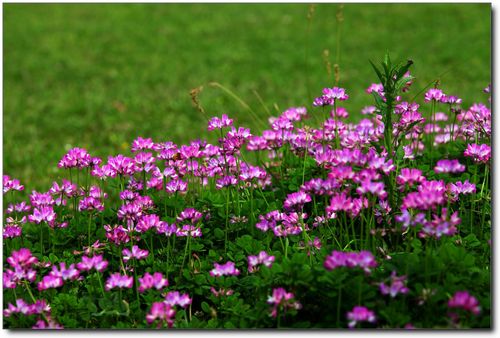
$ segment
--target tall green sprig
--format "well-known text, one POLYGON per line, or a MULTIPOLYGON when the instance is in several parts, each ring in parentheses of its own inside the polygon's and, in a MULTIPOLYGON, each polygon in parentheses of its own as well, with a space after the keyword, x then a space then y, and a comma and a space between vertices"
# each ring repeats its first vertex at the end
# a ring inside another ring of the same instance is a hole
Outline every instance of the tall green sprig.
MULTIPOLYGON (((383 116, 384 130, 384 145, 388 153, 388 157, 394 161, 395 156, 394 151, 395 143, 393 139, 393 126, 392 117, 394 113, 394 104, 398 95, 407 83, 414 78, 406 74, 413 63, 412 59, 404 63, 393 64, 387 52, 384 59, 378 68, 371 60, 370 62, 373 68, 384 88, 384 99, 376 92, 372 93, 376 102, 376 106, 383 116)), ((393 211, 395 206, 394 201, 394 177, 395 173, 391 172, 386 182, 389 190, 389 203, 393 211)))

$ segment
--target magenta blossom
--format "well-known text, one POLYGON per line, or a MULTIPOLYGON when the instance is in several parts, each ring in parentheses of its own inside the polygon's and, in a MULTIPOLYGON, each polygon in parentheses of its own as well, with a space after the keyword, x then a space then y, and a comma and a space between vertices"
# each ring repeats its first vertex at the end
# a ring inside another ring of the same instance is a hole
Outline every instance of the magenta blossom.
POLYGON ((371 273, 371 268, 375 268, 378 265, 372 253, 368 251, 352 252, 346 252, 338 251, 334 250, 331 255, 327 256, 323 266, 328 270, 332 270, 341 267, 346 267, 350 268, 359 267, 363 269, 367 274, 371 273))
POLYGON ((176 312, 171 305, 167 304, 163 302, 154 302, 151 307, 150 311, 146 316, 146 320, 149 325, 158 320, 157 328, 161 328, 165 322, 169 328, 173 327, 176 312))
POLYGON ((265 251, 261 251, 257 256, 249 256, 247 257, 248 261, 248 272, 251 273, 255 272, 258 270, 257 266, 262 264, 269 268, 271 268, 272 265, 275 259, 275 257, 267 254, 265 251))
POLYGON ((16 179, 12 179, 7 175, 3 175, 3 192, 4 194, 12 190, 16 191, 20 191, 24 190, 24 186, 20 184, 20 181, 16 179))
POLYGON ((59 168, 76 168, 80 169, 88 167, 92 164, 92 159, 89 153, 85 149, 79 148, 73 148, 68 151, 59 162, 58 165, 59 168))
POLYGON ((390 278, 391 284, 387 285, 383 282, 379 284, 379 288, 381 293, 384 295, 389 295, 393 298, 397 296, 395 295, 402 294, 406 294, 410 291, 409 290, 406 286, 406 276, 396 276, 396 272, 394 271, 393 271, 390 278))
POLYGON ((128 248, 122 250, 123 258, 124 263, 129 261, 129 260, 134 258, 138 260, 144 259, 149 255, 149 251, 140 249, 137 245, 134 245, 130 251, 128 248))
POLYGON ((436 173, 460 173, 465 171, 465 166, 459 163, 459 161, 455 159, 453 160, 448 160, 444 159, 438 161, 434 169, 435 174, 436 173))
POLYGON ((50 288, 57 288, 63 286, 63 280, 61 277, 53 275, 48 275, 43 277, 42 282, 41 280, 38 284, 38 290, 41 291, 46 290, 50 288))
POLYGON ((215 117, 211 118, 209 122, 208 123, 208 131, 211 131, 215 129, 222 129, 226 127, 229 127, 233 125, 233 119, 229 119, 227 115, 223 114, 221 118, 215 117))
POLYGON ((183 308, 185 308, 192 303, 192 299, 190 298, 188 294, 181 294, 177 291, 169 291, 165 297, 164 303, 173 306, 177 305, 183 308))
POLYGON ((154 288, 158 290, 160 290, 168 286, 168 281, 165 277, 164 279, 162 274, 158 272, 156 272, 152 275, 148 272, 146 272, 142 278, 138 278, 139 284, 139 286, 138 291, 142 293, 143 292, 148 289, 154 288))
POLYGON ((284 202, 283 206, 286 211, 289 211, 300 210, 303 208, 304 204, 312 201, 311 197, 303 191, 299 191, 299 192, 289 194, 284 202))
POLYGON ((235 268, 235 263, 230 261, 226 263, 221 265, 217 263, 214 263, 214 267, 215 268, 210 271, 210 275, 214 277, 217 277, 229 275, 235 275, 235 276, 240 274, 239 270, 235 268))
POLYGON ((132 288, 134 279, 132 276, 121 275, 120 273, 115 273, 110 275, 107 280, 105 286, 105 290, 108 291, 114 288, 132 288))
POLYGON ((470 157, 477 163, 487 163, 489 160, 491 156, 491 148, 489 145, 485 144, 477 145, 479 144, 468 144, 463 156, 470 157))
POLYGON ((376 317, 373 311, 370 310, 363 306, 355 306, 352 310, 352 311, 347 313, 347 318, 349 321, 348 326, 349 328, 353 328, 360 322, 366 322, 373 323, 376 321, 376 317))
POLYGON ((267 303, 273 306, 272 310, 270 315, 275 318, 278 316, 278 312, 281 311, 286 312, 287 309, 294 309, 299 310, 302 306, 298 301, 294 301, 295 297, 293 293, 286 292, 285 288, 278 287, 280 288, 274 288, 272 295, 268 297, 267 303))
POLYGON ((466 311, 468 311, 475 315, 479 315, 481 311, 478 300, 474 296, 470 295, 468 291, 457 291, 453 296, 448 302, 448 308, 460 308, 466 311))
POLYGON ((77 268, 81 271, 88 271, 92 269, 94 269, 99 272, 100 272, 104 271, 107 267, 108 265, 108 261, 103 260, 103 256, 101 255, 97 255, 92 257, 82 256, 82 261, 77 264, 77 268))

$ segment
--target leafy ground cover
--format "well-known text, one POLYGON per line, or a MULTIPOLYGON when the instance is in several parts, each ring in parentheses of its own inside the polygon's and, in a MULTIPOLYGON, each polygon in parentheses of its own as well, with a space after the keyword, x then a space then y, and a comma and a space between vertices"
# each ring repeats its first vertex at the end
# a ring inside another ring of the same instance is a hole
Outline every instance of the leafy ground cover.
POLYGON ((378 80, 365 90, 373 105, 363 107, 359 121, 351 122, 350 91, 340 87, 326 87, 302 107, 292 107, 269 119, 264 131, 255 134, 225 114, 209 118, 207 128, 216 141, 194 140, 183 144, 143 137, 134 139, 128 152, 101 158, 80 147, 71 149, 58 160, 61 179, 23 199, 24 184, 13 177, 3 176, 6 217, 4 228, 4 323, 7 328, 417 328, 491 328, 491 192, 490 188, 491 150, 491 115, 488 88, 474 92, 471 105, 435 84, 414 102, 412 61, 394 64, 387 55, 382 62, 371 64, 378 80))
POLYGON ((338 4, 319 4, 308 21, 309 6, 305 4, 144 5, 66 4, 4 4, 4 168, 6 172, 15 173, 32 189, 42 190, 60 173, 55 165, 65 151, 73 147, 84 147, 97 156, 105 157, 125 150, 132 139, 146 135, 155 139, 187 143, 193 134, 202 135, 206 121, 191 103, 189 90, 204 85, 200 100, 209 116, 228 113, 241 125, 249 126, 253 132, 263 131, 261 122, 289 107, 303 105, 324 87, 332 86, 332 77, 327 74, 323 51, 329 50, 329 60, 333 67, 340 51, 340 84, 352 94, 350 100, 353 121, 360 119, 359 111, 371 102, 371 97, 361 94, 367 83, 374 81, 373 73, 366 65, 368 59, 377 59, 389 49, 394 58, 412 57, 418 77, 414 83, 414 94, 418 93, 431 81, 441 78, 443 90, 463 97, 465 106, 473 104, 476 90, 489 82, 491 11, 490 4, 346 4, 342 10, 343 22, 339 25, 337 20, 338 4), (208 86, 211 81, 219 82, 242 98, 260 118, 254 118, 247 109, 219 88, 208 86), (340 43, 337 43, 337 30, 340 26, 340 43))

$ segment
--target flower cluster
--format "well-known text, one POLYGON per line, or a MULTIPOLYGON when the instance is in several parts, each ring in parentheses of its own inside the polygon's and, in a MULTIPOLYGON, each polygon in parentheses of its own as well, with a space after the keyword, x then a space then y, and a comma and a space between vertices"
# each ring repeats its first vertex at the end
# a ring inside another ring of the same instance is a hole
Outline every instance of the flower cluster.
POLYGON ((459 308, 469 312, 475 315, 480 315, 481 309, 477 300, 474 296, 470 295, 468 291, 457 291, 453 296, 448 302, 448 308, 459 308))
POLYGON ((377 267, 377 263, 372 253, 368 251, 352 252, 346 252, 338 251, 334 250, 326 259, 324 263, 324 267, 328 270, 332 270, 341 267, 346 267, 351 268, 358 267, 362 269, 367 273, 371 273, 371 268, 377 267))
POLYGON ((354 328, 358 323, 363 322, 375 323, 376 321, 376 317, 374 313, 374 312, 363 306, 355 306, 351 311, 347 313, 347 319, 349 320, 348 327, 350 328, 354 328))
POLYGON ((210 271, 210 275, 214 277, 229 276, 234 275, 232 276, 236 276, 240 274, 239 270, 235 268, 235 263, 230 261, 226 262, 228 263, 222 264, 214 263, 214 267, 215 268, 210 271))
POLYGON ((295 297, 293 293, 288 293, 284 288, 278 287, 280 288, 274 288, 271 296, 268 297, 267 303, 272 305, 271 313, 270 315, 275 318, 281 314, 279 313, 285 314, 288 309, 297 309, 295 310, 301 309, 302 305, 297 301, 294 300, 295 297))
POLYGON ((274 262, 275 258, 274 256, 268 255, 265 251, 261 251, 257 256, 252 256, 252 255, 247 257, 248 263, 248 272, 251 273, 258 271, 258 265, 263 265, 269 268, 271 268, 273 262, 274 262))

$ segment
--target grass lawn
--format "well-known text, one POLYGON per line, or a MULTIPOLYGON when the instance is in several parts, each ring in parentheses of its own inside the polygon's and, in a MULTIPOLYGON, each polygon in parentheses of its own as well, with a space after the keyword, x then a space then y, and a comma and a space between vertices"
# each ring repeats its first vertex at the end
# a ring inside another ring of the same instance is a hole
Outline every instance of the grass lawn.
MULTIPOLYGON (((311 108, 311 96, 319 95, 323 87, 334 86, 323 61, 323 51, 328 48, 332 64, 337 51, 336 22, 337 4, 320 4, 316 8, 307 34, 309 5, 303 4, 191 4, 187 5, 105 4, 4 4, 4 50, 3 163, 4 173, 20 179, 28 191, 35 189, 46 191, 50 182, 63 173, 55 166, 67 149, 75 146, 87 148, 92 155, 107 156, 123 152, 137 136, 152 137, 157 141, 185 142, 196 137, 206 137, 206 120, 192 105, 189 93, 192 88, 205 85, 199 99, 209 115, 227 113, 241 124, 259 129, 259 123, 242 105, 219 89, 206 84, 215 80, 236 93, 264 120, 271 113, 293 106, 303 105, 311 108), (254 92, 259 93, 265 107, 260 103, 254 92)), ((417 77, 412 90, 414 94, 441 75, 442 90, 463 97, 465 106, 483 98, 481 91, 490 81, 491 8, 489 4, 349 4, 344 6, 340 50, 341 84, 351 96, 346 105, 351 114, 357 114, 364 105, 372 104, 372 98, 363 91, 376 77, 367 60, 379 60, 388 49, 394 59, 414 59, 413 72, 417 77)))

